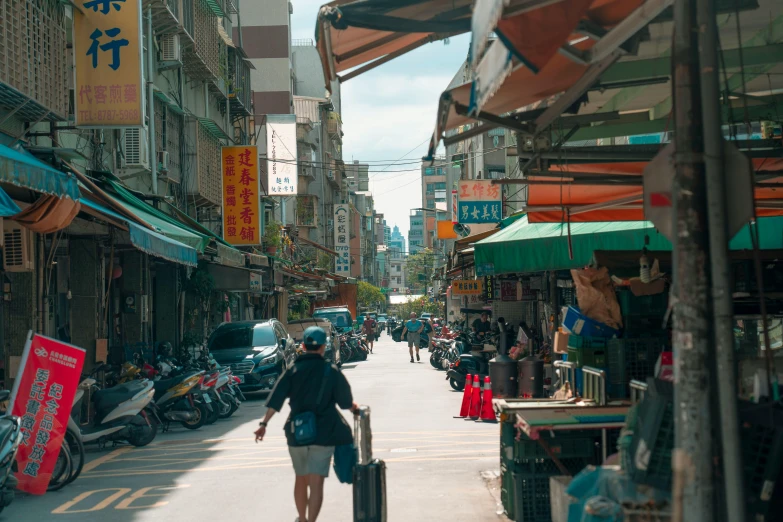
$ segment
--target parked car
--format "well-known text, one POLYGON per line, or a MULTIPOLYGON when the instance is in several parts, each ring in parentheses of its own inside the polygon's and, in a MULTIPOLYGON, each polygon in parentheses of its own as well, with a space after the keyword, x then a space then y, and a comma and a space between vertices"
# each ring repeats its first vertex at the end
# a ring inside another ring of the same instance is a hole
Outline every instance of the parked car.
POLYGON ((330 361, 338 366, 342 365, 340 354, 339 336, 333 324, 327 318, 306 318, 302 319, 289 321, 287 326, 289 334, 294 340, 296 347, 297 354, 300 355, 305 351, 301 346, 304 332, 309 326, 319 326, 325 330, 327 334, 327 343, 324 356, 326 360, 330 361))
POLYGON ((210 336, 207 347, 214 358, 220 365, 230 367, 234 375, 240 379, 239 388, 244 392, 271 390, 279 377, 296 359, 294 341, 280 322, 275 319, 268 320, 222 323, 210 336))
POLYGON ((377 319, 377 320, 379 327, 379 331, 382 332, 386 329, 388 321, 388 317, 387 314, 378 314, 377 319))
POLYGON ((329 307, 316 308, 313 313, 313 318, 323 318, 327 319, 340 331, 345 329, 349 329, 353 327, 353 317, 349 309, 345 306, 333 306, 329 307))
POLYGON ((420 317, 420 319, 425 320, 431 320, 433 316, 433 314, 428 312, 423 312, 420 317))

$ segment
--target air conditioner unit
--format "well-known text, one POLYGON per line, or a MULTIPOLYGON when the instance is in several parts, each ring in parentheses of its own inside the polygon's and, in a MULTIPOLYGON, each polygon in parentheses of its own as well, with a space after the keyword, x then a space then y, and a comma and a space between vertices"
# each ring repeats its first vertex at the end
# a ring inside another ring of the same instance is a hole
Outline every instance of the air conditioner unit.
POLYGON ((9 272, 28 272, 34 270, 35 259, 34 252, 35 254, 34 236, 32 231, 23 227, 17 222, 5 219, 3 222, 3 255, 4 269, 9 272))
POLYGON ((158 151, 158 156, 157 160, 159 169, 162 171, 168 171, 169 167, 169 151, 158 151))
POLYGON ((181 54, 180 39, 178 34, 161 35, 160 42, 160 62, 181 62, 181 54))
POLYGON ((149 160, 147 148, 148 147, 147 138, 147 130, 142 128, 127 128, 121 130, 121 135, 120 139, 121 145, 120 164, 121 168, 139 168, 150 169, 149 160))

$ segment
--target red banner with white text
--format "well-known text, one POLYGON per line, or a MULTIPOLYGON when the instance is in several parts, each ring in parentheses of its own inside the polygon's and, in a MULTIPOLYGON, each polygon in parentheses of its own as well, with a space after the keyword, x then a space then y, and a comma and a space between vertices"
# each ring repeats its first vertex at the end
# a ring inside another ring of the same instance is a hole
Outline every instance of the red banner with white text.
POLYGON ((17 455, 18 471, 15 475, 19 482, 18 489, 36 495, 44 494, 50 481, 64 438, 74 398, 80 379, 86 351, 78 347, 36 334, 26 344, 20 369, 15 382, 12 394, 12 414, 20 418, 22 439, 17 455))

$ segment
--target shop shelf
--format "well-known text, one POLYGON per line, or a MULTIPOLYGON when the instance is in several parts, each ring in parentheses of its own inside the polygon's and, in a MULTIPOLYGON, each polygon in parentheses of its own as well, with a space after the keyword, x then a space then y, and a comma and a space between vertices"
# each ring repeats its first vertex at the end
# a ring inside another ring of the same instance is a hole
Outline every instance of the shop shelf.
POLYGON ((658 294, 642 296, 635 296, 630 290, 620 289, 616 293, 619 306, 623 317, 641 315, 656 315, 662 318, 667 310, 668 302, 668 291, 658 294))
POLYGON ((606 366, 606 348, 568 348, 568 361, 573 362, 579 367, 587 366, 596 367, 602 367, 606 366))
POLYGON ((568 306, 562 325, 572 334, 581 336, 600 337, 605 337, 609 338, 617 336, 620 333, 607 325, 594 320, 582 314, 579 309, 573 306, 568 306))

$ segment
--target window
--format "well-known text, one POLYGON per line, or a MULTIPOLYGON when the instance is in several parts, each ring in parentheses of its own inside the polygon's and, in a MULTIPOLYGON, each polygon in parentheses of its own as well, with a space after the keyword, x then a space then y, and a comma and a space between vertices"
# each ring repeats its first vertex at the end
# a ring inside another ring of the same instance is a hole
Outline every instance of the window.
POLYGON ((427 199, 426 208, 430 208, 434 209, 435 207, 435 201, 437 200, 431 199, 427 199))
POLYGON ((446 188, 446 183, 444 182, 438 182, 434 183, 434 189, 437 190, 445 190, 446 188))
POLYGON ((396 273, 401 271, 401 267, 402 266, 398 265, 395 268, 396 273))
POLYGON ((435 169, 431 167, 426 167, 425 170, 425 175, 434 175, 435 173, 435 169))
POLYGON ((445 175, 445 170, 446 169, 438 167, 440 168, 437 168, 437 175, 445 175))

